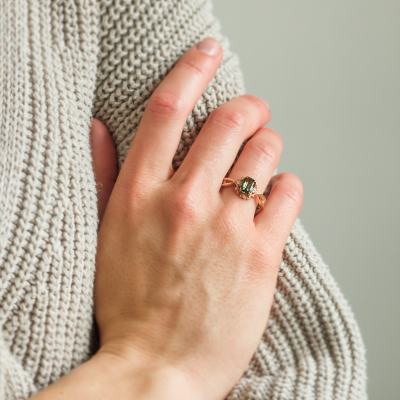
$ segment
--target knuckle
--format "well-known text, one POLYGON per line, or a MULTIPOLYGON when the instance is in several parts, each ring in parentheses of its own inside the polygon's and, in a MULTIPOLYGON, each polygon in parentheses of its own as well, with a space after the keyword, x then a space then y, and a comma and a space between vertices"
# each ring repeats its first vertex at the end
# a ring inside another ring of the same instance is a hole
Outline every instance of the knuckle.
POLYGON ((252 281, 257 282, 263 281, 272 277, 270 276, 276 275, 280 262, 280 254, 272 250, 271 246, 268 245, 267 241, 255 240, 253 246, 251 250, 252 254, 252 262, 249 266, 249 270, 252 281))
POLYGON ((264 166, 270 166, 275 164, 278 159, 279 155, 276 149, 273 144, 265 140, 254 140, 249 143, 249 149, 253 154, 254 159, 256 160, 264 166))
POLYGON ((261 112, 265 112, 266 108, 266 106, 264 102, 259 98, 251 95, 250 95, 247 94, 240 97, 242 98, 249 102, 252 107, 257 107, 261 112))
POLYGON ((175 94, 171 93, 157 93, 152 96, 149 102, 148 107, 151 112, 155 114, 164 115, 171 117, 175 115, 175 116, 179 117, 182 113, 184 108, 184 104, 183 99, 179 96, 175 94))
POLYGON ((178 222, 183 220, 185 222, 192 223, 199 220, 201 217, 201 207, 199 207, 199 198, 196 192, 196 188, 188 186, 186 187, 182 187, 177 190, 170 197, 170 203, 168 209, 173 215, 175 221, 178 222))
POLYGON ((219 107, 211 113, 210 118, 213 125, 219 126, 225 129, 232 130, 236 131, 241 130, 246 126, 246 117, 241 111, 235 110, 229 107, 219 107))
POLYGON ((270 256, 270 252, 269 248, 266 244, 266 242, 264 242, 258 241, 258 245, 253 247, 252 252, 252 253, 255 263, 253 263, 257 266, 262 265, 264 266, 270 256))
POLYGON ((122 203, 126 205, 130 211, 136 210, 140 208, 145 201, 144 200, 148 198, 151 187, 151 181, 145 173, 136 177, 134 185, 125 183, 119 183, 118 187, 122 197, 123 201, 122 203))
POLYGON ((264 128, 267 133, 272 136, 281 150, 283 147, 283 140, 281 136, 275 131, 269 128, 264 128))
POLYGON ((301 207, 303 198, 303 194, 302 185, 301 181, 295 176, 290 174, 285 181, 281 181, 276 184, 278 189, 281 191, 286 200, 288 205, 292 207, 297 209, 301 207))
POLYGON ((203 65, 199 62, 194 59, 185 59, 181 61, 181 63, 182 67, 187 68, 194 74, 197 75, 204 75, 205 73, 203 65))

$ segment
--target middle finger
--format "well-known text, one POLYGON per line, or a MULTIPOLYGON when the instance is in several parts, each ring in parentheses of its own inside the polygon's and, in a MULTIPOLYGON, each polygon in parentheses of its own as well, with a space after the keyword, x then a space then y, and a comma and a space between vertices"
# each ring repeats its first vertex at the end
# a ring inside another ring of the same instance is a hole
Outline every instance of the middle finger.
POLYGON ((234 99, 222 105, 212 112, 179 169, 174 175, 173 180, 182 181, 188 179, 193 179, 199 183, 207 184, 208 189, 215 189, 219 190, 222 180, 234 161, 241 144, 262 126, 269 122, 271 115, 270 111, 264 101, 252 96, 246 95, 234 99))

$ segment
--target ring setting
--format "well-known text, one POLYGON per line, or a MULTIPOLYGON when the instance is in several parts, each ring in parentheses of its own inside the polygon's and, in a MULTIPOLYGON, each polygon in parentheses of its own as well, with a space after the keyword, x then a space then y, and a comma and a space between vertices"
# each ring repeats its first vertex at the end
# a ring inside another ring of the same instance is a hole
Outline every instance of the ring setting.
POLYGON ((254 197, 257 193, 258 189, 258 186, 254 178, 247 176, 245 177, 244 177, 239 180, 235 181, 236 187, 235 189, 238 195, 242 198, 247 200, 254 197))
POLYGON ((257 183, 255 179, 249 176, 245 176, 238 180, 234 180, 229 178, 224 178, 221 187, 231 186, 235 185, 236 192, 240 198, 248 200, 255 197, 257 205, 255 212, 256 216, 264 207, 266 199, 263 195, 258 193, 258 187, 257 183))

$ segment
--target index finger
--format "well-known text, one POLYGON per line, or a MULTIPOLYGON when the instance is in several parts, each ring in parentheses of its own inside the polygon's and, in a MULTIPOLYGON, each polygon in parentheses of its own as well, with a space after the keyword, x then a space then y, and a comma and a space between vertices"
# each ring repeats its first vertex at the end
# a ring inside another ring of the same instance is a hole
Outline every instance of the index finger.
POLYGON ((178 145, 183 128, 188 116, 214 75, 222 59, 222 49, 215 39, 207 38, 187 51, 157 88, 149 100, 141 122, 118 179, 119 183, 131 184, 135 173, 141 173, 141 179, 146 177, 153 182, 155 180, 164 181, 168 179, 170 172, 170 166, 178 145))

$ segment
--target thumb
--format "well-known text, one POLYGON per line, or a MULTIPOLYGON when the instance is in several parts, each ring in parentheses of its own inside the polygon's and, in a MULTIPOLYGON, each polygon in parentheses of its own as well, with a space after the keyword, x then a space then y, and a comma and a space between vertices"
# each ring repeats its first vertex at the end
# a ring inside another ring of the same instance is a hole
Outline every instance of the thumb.
POLYGON ((91 145, 94 171, 97 186, 98 196, 98 211, 100 222, 101 222, 103 216, 110 196, 117 178, 118 172, 116 151, 114 142, 107 128, 103 123, 96 119, 92 119, 92 123, 90 137, 90 141, 91 145))

